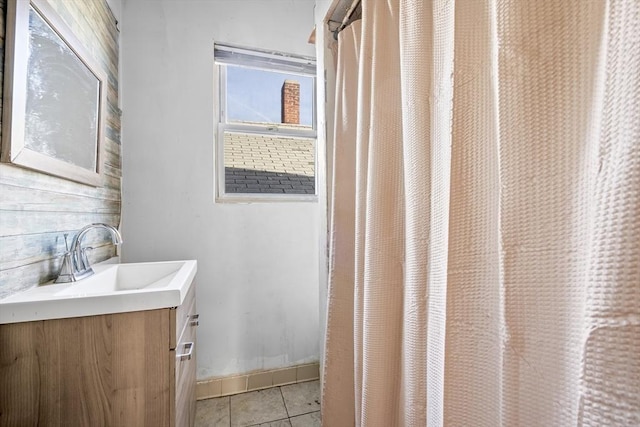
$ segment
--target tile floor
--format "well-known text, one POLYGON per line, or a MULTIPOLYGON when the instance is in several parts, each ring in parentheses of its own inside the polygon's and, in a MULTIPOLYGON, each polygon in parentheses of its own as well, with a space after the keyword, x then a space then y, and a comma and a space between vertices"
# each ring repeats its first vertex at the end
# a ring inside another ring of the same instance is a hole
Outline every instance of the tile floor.
POLYGON ((248 426, 271 427, 320 427, 320 388, 319 381, 317 380, 239 394, 230 396, 198 401, 196 413, 196 427, 243 427, 248 426))

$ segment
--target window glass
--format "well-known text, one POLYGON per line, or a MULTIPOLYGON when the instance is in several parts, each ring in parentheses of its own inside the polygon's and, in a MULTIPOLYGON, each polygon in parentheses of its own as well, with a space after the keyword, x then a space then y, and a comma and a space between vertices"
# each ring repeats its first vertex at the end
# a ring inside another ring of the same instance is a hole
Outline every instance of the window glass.
POLYGON ((316 190, 315 67, 315 61, 311 58, 267 51, 253 50, 234 46, 215 44, 214 49, 219 78, 220 110, 217 139, 218 196, 231 199, 257 196, 267 201, 279 196, 287 199, 315 200, 316 190))
POLYGON ((270 135, 263 135, 254 133, 224 132, 225 193, 242 194, 315 194, 315 139, 298 137, 282 137, 270 135))
MULTIPOLYGON (((238 66, 229 65, 226 72, 227 80, 226 92, 227 96, 227 123, 256 123, 279 124, 286 122, 283 112, 283 101, 283 91, 289 91, 291 97, 297 96, 299 114, 297 123, 288 123, 311 128, 313 124, 314 89, 313 77, 238 66)), ((297 108, 292 104, 290 108, 297 108)))

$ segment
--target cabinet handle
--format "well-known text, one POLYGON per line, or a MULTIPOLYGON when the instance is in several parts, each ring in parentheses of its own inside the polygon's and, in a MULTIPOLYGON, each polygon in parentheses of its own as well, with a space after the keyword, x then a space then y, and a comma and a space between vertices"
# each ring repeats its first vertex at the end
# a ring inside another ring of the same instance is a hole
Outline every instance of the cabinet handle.
POLYGON ((198 326, 199 324, 199 314, 194 314, 191 318, 190 325, 193 326, 198 326))
POLYGON ((194 346, 194 342, 188 342, 184 344, 186 352, 181 354, 179 354, 175 357, 180 361, 187 360, 191 360, 194 346))

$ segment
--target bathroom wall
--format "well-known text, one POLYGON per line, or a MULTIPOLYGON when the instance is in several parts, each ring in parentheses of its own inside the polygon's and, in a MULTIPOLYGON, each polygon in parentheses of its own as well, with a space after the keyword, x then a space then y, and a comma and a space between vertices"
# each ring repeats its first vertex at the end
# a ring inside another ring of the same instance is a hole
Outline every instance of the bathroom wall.
MULTIPOLYGON (((7 296, 51 279, 57 274, 61 257, 65 250, 63 234, 68 232, 70 240, 78 229, 92 222, 105 222, 117 226, 120 221, 120 186, 121 168, 120 145, 120 112, 118 108, 118 34, 114 17, 105 0, 88 2, 57 0, 48 0, 109 75, 107 124, 105 144, 104 173, 101 187, 95 188, 8 164, 0 163, 0 299, 7 296)), ((114 256, 114 247, 105 233, 95 231, 87 236, 89 244, 96 248, 91 256, 94 262, 114 256)), ((0 55, 4 63, 4 28, 6 8, 6 0, 0 0, 0 55)))
POLYGON ((198 259, 197 308, 200 314, 197 355, 199 379, 217 377, 315 362, 319 356, 318 308, 321 232, 324 209, 318 202, 237 204, 214 202, 214 156, 215 110, 213 43, 217 41, 307 55, 314 55, 314 46, 307 43, 314 21, 314 2, 310 0, 209 0, 124 0, 122 13, 123 139, 123 228, 127 240, 123 246, 124 261, 198 259))

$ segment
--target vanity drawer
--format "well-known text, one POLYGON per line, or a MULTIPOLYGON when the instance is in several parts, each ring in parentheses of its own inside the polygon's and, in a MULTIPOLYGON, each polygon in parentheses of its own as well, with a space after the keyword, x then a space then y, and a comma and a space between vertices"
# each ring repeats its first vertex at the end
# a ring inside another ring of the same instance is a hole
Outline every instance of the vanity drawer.
POLYGON ((187 426, 193 426, 195 421, 195 406, 196 400, 195 396, 196 382, 196 327, 188 324, 176 349, 175 372, 175 415, 176 427, 187 426))
POLYGON ((196 284, 193 283, 183 302, 180 306, 170 310, 170 349, 176 349, 176 346, 189 323, 196 321, 197 323, 197 316, 194 320, 195 312, 195 292, 196 284))
POLYGON ((196 361, 196 331, 198 324, 195 299, 195 284, 192 285, 181 306, 171 309, 170 327, 171 331, 170 337, 171 345, 170 351, 171 379, 171 426, 182 427, 193 427, 195 420, 195 409, 196 361))

